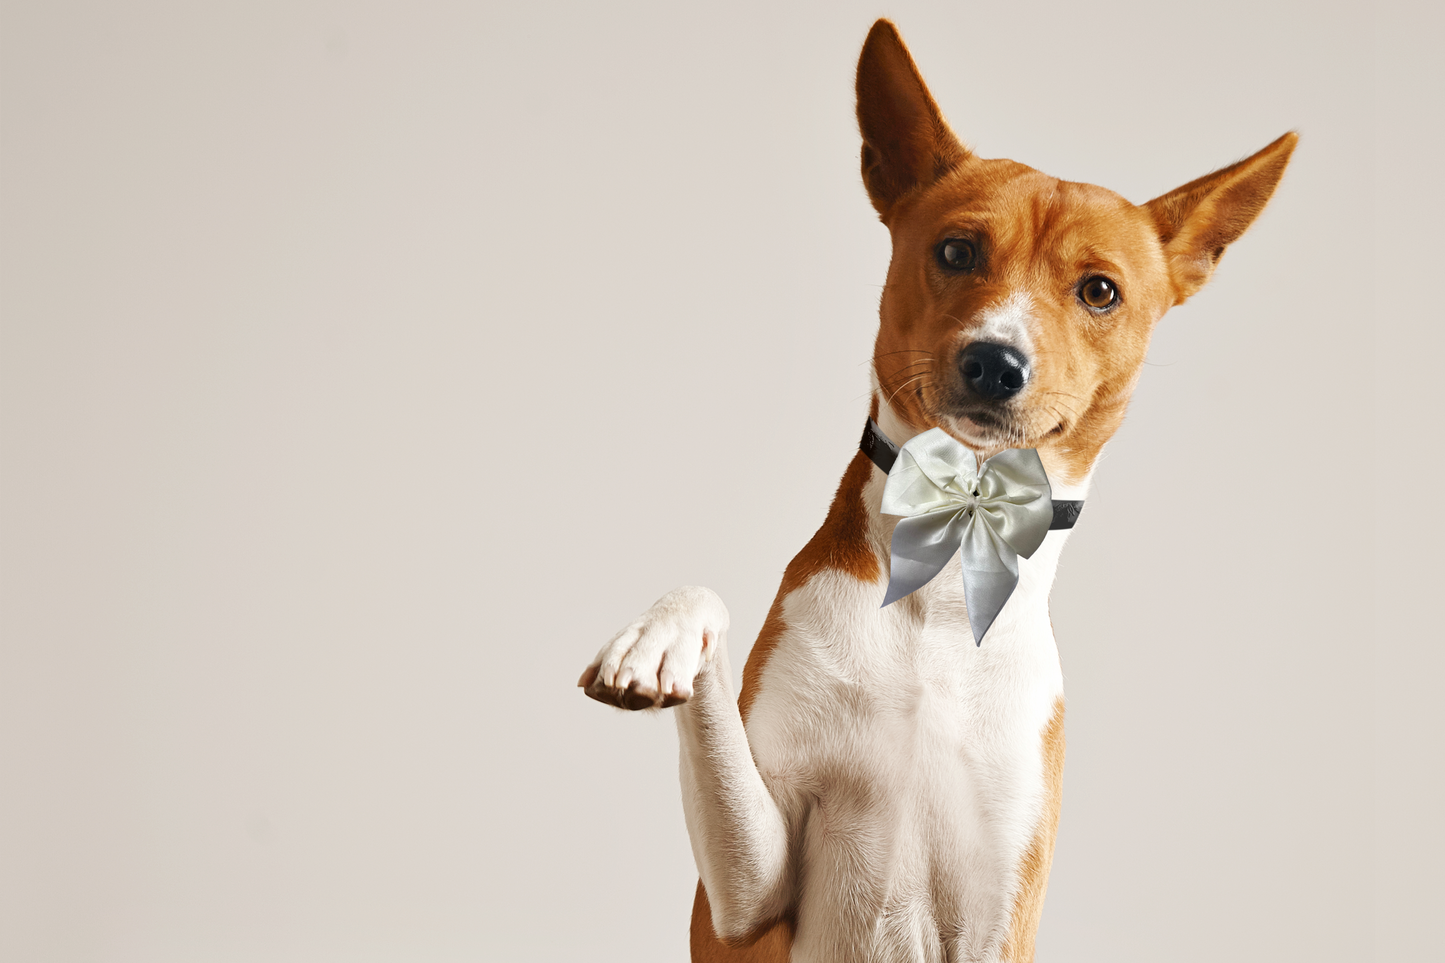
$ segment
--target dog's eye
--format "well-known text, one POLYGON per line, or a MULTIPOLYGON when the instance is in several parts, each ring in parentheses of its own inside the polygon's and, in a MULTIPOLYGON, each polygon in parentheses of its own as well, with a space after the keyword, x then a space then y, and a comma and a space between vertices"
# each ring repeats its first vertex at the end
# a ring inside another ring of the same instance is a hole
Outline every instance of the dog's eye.
POLYGON ((1088 307, 1095 310, 1103 310, 1113 306, 1119 301, 1119 293, 1115 284, 1103 276, 1092 276, 1084 280, 1079 289, 1078 297, 1088 307))
POLYGON ((975 266, 977 251, 975 244, 970 240, 959 238, 948 238, 940 244, 937 251, 937 257, 940 265, 949 270, 956 271, 969 271, 975 266))

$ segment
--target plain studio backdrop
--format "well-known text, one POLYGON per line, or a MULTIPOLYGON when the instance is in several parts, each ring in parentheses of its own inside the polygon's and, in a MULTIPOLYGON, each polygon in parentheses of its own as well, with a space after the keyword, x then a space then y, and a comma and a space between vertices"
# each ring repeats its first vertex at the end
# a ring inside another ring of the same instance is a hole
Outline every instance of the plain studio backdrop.
POLYGON ((666 713, 628 715, 584 699, 574 680, 611 632, 676 584, 711 585, 731 606, 733 664, 739 671, 785 565, 819 524, 862 426, 888 241, 859 184, 851 74, 867 27, 881 13, 897 20, 943 108, 968 145, 1143 201, 1299 129, 1303 141, 1273 203, 1200 295, 1161 324, 1127 423, 1108 449, 1051 601, 1068 691, 1066 801, 1037 957, 1042 961, 1386 960, 1438 951, 1441 641, 1437 568, 1441 319, 1439 288, 1441 18, 1365 4, 932 4, 7 3, 3 7, 3 263, 3 639, 0 643, 0 959, 19 961, 682 961, 695 875, 680 808, 674 726, 666 713))

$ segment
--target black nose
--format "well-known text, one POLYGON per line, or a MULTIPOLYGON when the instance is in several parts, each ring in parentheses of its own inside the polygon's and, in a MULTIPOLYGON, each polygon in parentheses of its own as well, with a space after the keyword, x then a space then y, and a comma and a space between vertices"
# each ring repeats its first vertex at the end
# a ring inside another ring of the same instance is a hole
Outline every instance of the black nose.
POLYGON ((1009 346, 986 342, 973 342, 959 354, 958 365, 966 383, 979 397, 989 401, 1003 401, 1019 393, 1027 383, 1030 373, 1028 362, 1023 354, 1009 346))

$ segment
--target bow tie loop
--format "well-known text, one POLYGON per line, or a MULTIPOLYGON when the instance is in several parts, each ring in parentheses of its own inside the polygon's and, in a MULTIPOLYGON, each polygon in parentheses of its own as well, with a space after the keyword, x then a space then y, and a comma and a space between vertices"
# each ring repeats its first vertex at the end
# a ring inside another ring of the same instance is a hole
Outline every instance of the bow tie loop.
POLYGON ((1018 583, 1018 557, 1029 558, 1042 544, 1055 518, 1050 485, 1036 449, 1008 449, 979 465, 974 453, 940 428, 920 433, 902 447, 885 483, 881 511, 902 517, 893 534, 891 573, 884 606, 915 591, 936 576, 956 553, 961 554, 965 598, 972 630, 978 645, 1018 583))

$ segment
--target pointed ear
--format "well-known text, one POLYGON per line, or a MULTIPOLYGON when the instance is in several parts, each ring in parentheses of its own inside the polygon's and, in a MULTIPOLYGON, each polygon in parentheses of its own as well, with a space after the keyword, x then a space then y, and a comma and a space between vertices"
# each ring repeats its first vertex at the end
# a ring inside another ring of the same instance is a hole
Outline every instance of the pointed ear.
POLYGON ((931 183, 966 160, 969 154, 952 133, 925 85, 895 26, 885 18, 875 22, 864 44, 857 69, 857 112, 862 138, 862 175, 872 203, 886 224, 893 203, 912 190, 931 183))
POLYGON ((1145 207, 1153 218, 1165 251, 1176 294, 1175 304, 1183 303, 1209 280, 1226 247, 1240 237, 1261 212, 1279 182, 1299 137, 1291 131, 1250 157, 1184 185, 1147 203, 1145 207))

